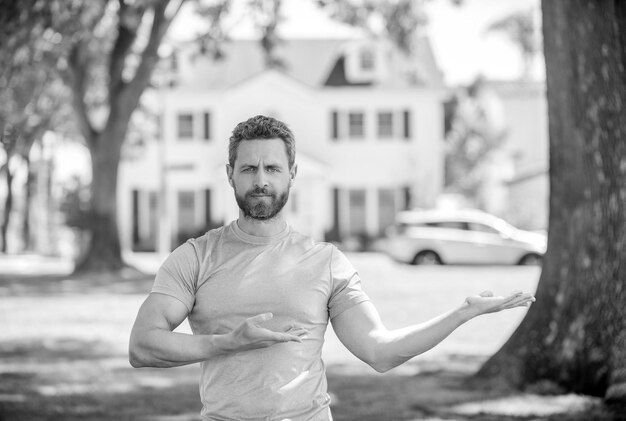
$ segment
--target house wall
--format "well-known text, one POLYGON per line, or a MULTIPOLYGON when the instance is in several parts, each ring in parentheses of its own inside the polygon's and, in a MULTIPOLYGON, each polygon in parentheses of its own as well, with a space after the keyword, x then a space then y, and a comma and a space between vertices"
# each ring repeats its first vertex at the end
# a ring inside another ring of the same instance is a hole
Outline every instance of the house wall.
POLYGON ((254 115, 261 114, 273 116, 287 123, 296 136, 298 173, 286 211, 291 224, 299 231, 321 240, 334 228, 334 188, 339 190, 339 234, 344 237, 351 234, 350 190, 365 190, 365 234, 375 236, 380 232, 379 197, 381 190, 392 190, 397 211, 404 207, 403 188, 409 188, 413 194, 411 206, 432 207, 443 183, 443 109, 441 105, 442 91, 426 89, 386 89, 373 87, 313 89, 277 72, 269 71, 226 90, 195 90, 179 88, 162 93, 163 115, 162 130, 164 142, 149 142, 144 159, 122 164, 120 171, 119 203, 123 247, 132 248, 133 189, 163 192, 161 185, 164 180, 167 200, 167 218, 162 218, 159 229, 170 234, 160 237, 158 248, 165 253, 175 245, 178 219, 178 190, 195 191, 195 223, 199 230, 205 226, 204 190, 211 189, 211 215, 214 223, 226 223, 237 218, 238 210, 226 177, 227 146, 230 133, 236 124, 254 115), (408 141, 400 135, 384 140, 378 139, 376 132, 376 112, 388 110, 397 113, 410 110, 412 136, 408 141), (365 112, 365 133, 362 139, 332 138, 331 133, 333 109, 341 114, 353 111, 365 112), (200 136, 187 140, 177 139, 177 114, 193 113, 196 132, 202 134, 202 114, 210 112, 211 136, 207 141, 200 136))
POLYGON ((513 164, 513 174, 506 186, 507 194, 507 202, 505 207, 506 217, 514 224, 522 228, 538 230, 547 228, 549 202, 548 167, 549 144, 548 135, 548 117, 545 84, 537 82, 508 83, 495 88, 502 101, 508 134, 505 146, 513 164))

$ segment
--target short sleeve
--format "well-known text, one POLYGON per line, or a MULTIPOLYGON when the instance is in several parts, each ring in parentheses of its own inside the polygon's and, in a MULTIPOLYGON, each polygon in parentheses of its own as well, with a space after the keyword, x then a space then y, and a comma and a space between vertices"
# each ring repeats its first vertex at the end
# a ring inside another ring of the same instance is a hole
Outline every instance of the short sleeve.
POLYGON ((159 293, 171 296, 183 302, 191 313, 195 300, 195 294, 199 270, 199 261, 194 247, 190 242, 186 242, 173 251, 159 269, 156 275, 154 284, 151 292, 155 293, 159 293))
POLYGON ((369 298, 362 289, 360 277, 355 269, 343 253, 333 246, 330 268, 330 272, 332 285, 332 290, 328 305, 329 317, 332 319, 346 310, 364 301, 369 301, 369 298))

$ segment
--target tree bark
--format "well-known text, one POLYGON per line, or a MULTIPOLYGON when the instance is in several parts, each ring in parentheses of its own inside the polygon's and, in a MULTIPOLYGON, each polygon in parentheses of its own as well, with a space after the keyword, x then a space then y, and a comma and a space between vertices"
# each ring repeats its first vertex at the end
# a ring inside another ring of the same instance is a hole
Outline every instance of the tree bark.
POLYGON ((562 390, 605 397, 609 401, 626 402, 626 209, 626 1, 547 0, 542 2, 544 43, 546 61, 550 148, 550 209, 548 250, 536 294, 537 300, 522 323, 509 340, 477 373, 478 378, 498 378, 513 386, 522 387, 540 383, 554 385, 562 390))
POLYGON ((4 253, 8 253, 8 244, 7 240, 8 234, 8 229, 10 222, 13 205, 13 191, 12 187, 13 175, 11 172, 9 162, 10 164, 10 156, 9 156, 6 163, 3 167, 6 175, 5 179, 7 192, 6 194, 4 206, 4 214, 0 228, 0 233, 2 244, 0 251, 4 253))
POLYGON ((31 167, 30 157, 24 157, 27 170, 27 177, 24 188, 24 192, 25 196, 24 201, 24 212, 22 226, 23 250, 26 251, 33 251, 33 244, 31 232, 31 210, 33 195, 34 172, 31 167))
MULTIPOLYGON (((90 222, 91 239, 87 252, 81 251, 82 260, 77 264, 75 272, 92 272, 115 271, 122 269, 126 265, 122 259, 117 220, 117 198, 116 194, 119 159, 122 142, 114 137, 111 133, 105 131, 90 142, 90 152, 92 163, 91 201, 90 222)), ((123 128, 119 127, 117 131, 119 136, 123 136, 123 128)))

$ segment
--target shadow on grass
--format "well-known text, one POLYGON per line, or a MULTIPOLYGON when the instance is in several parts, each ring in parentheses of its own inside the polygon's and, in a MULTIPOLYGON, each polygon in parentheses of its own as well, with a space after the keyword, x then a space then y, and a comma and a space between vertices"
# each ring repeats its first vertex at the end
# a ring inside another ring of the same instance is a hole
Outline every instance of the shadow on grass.
POLYGON ((126 355, 116 354, 101 341, 84 341, 69 338, 56 341, 25 341, 0 344, 0 356, 2 363, 0 374, 0 419, 4 421, 15 420, 93 420, 197 420, 201 406, 199 400, 196 367, 186 367, 166 370, 152 369, 137 370, 130 367, 126 355))
POLYGON ((60 275, 38 275, 0 274, 0 296, 20 296, 27 295, 31 296, 61 294, 89 294, 100 293, 123 294, 147 294, 150 290, 154 281, 154 274, 144 273, 132 268, 127 268, 117 272, 101 273, 88 273, 60 275))
MULTIPOLYGON (((132 369, 124 352, 107 341, 81 339, 73 336, 58 338, 0 341, 0 421, 25 420, 88 420, 92 421, 123 420, 185 421, 198 420, 201 406, 198 391, 199 366, 194 365, 170 369, 132 369)), ((395 371, 381 375, 374 372, 367 374, 340 365, 328 366, 328 385, 333 398, 332 408, 335 421, 452 420, 517 421, 523 420, 576 421, 618 421, 626 418, 603 407, 594 407, 584 413, 546 417, 496 416, 482 413, 471 415, 454 414, 448 409, 457 404, 501 397, 502 391, 467 387, 466 372, 457 368, 472 365, 470 360, 444 361, 438 367, 421 367, 420 375, 408 375, 395 371)), ((115 275, 45 276, 0 275, 0 297, 78 294, 75 299, 82 300, 81 294, 146 294, 153 282, 153 276, 134 272, 121 272, 115 275)), ((98 320, 100 328, 110 326, 106 314, 98 320)))
MULTIPOLYGON (((117 420, 198 421, 201 407, 198 391, 199 367, 195 365, 170 369, 131 369, 125 355, 117 353, 100 341, 82 341, 71 338, 52 341, 23 341, 0 344, 0 417, 3 421, 24 420, 89 420, 94 421, 117 420)), ((354 372, 344 366, 329 366, 328 371, 329 390, 333 398, 332 408, 335 421, 422 420, 477 420, 494 421, 543 419, 536 417, 506 417, 483 414, 462 416, 445 411, 450 406, 465 402, 502 396, 500 392, 465 388, 466 374, 442 370, 422 373, 418 375, 385 374, 354 372)), ((584 414, 543 418, 552 421, 604 421, 617 419, 601 408, 595 408, 584 414)))

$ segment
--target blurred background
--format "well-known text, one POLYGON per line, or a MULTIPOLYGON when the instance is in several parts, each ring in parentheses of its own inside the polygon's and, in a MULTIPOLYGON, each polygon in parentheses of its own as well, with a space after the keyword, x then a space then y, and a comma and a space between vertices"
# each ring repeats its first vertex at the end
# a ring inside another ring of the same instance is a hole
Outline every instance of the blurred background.
MULTIPOLYGON (((539 4, 537 0, 441 2, 365 2, 358 7, 349 2, 296 0, 276 1, 227 1, 168 5, 167 16, 177 13, 158 45, 142 86, 132 72, 142 56, 136 48, 104 50, 112 45, 117 8, 58 1, 51 24, 35 12, 29 18, 33 30, 14 39, 7 52, 13 67, 28 66, 29 71, 3 75, 7 140, 1 152, 2 251, 9 254, 34 253, 79 260, 87 258, 90 227, 99 214, 118 226, 94 235, 111 237, 105 241, 125 252, 155 252, 164 256, 184 240, 236 218, 238 212, 225 176, 228 136, 237 123, 259 113, 286 121, 297 136, 299 175, 288 205, 289 219, 295 228, 317 239, 343 243, 348 248, 363 248, 382 236, 399 211, 416 208, 478 208, 505 219, 521 228, 540 231, 547 228, 547 118, 539 4), (116 76, 129 87, 137 107, 114 113, 115 101, 124 101, 113 83, 116 76), (106 68, 116 54, 124 69, 106 68), (68 62, 64 55, 72 51, 81 58, 68 62), (62 26, 64 20, 80 24, 62 26)), ((150 35, 135 22, 133 38, 140 44, 150 35)))

